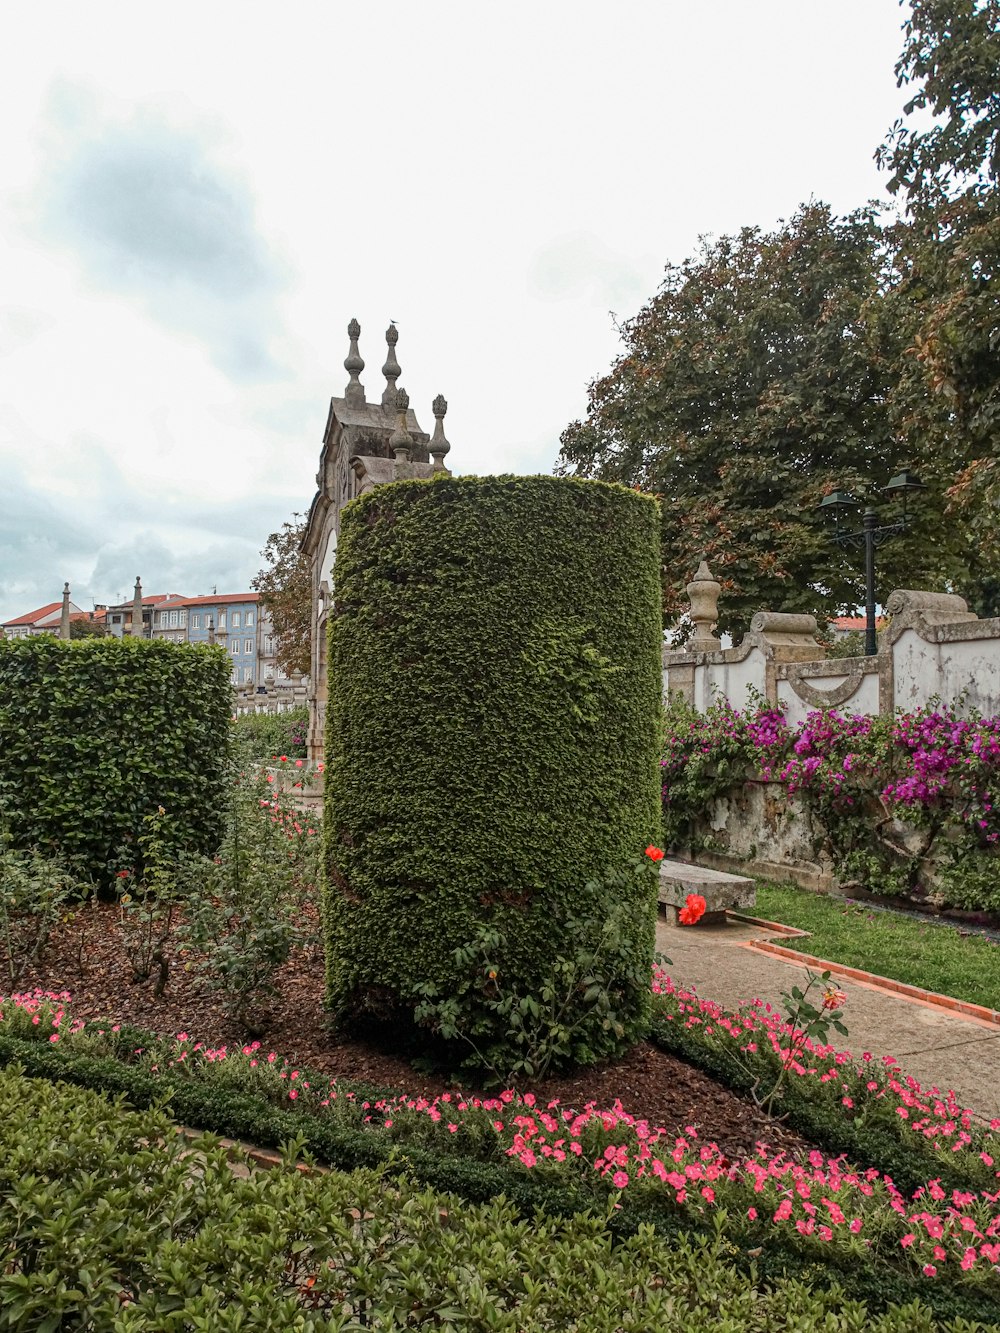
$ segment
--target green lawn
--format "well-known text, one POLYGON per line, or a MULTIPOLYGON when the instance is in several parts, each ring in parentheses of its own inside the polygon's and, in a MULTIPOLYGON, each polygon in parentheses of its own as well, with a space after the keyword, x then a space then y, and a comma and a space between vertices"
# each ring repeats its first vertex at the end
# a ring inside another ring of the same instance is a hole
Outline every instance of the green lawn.
POLYGON ((758 884, 755 915, 810 932, 809 939, 781 939, 782 944, 830 961, 857 968, 1000 1011, 1000 946, 979 935, 962 935, 957 929, 920 920, 788 886, 758 884))

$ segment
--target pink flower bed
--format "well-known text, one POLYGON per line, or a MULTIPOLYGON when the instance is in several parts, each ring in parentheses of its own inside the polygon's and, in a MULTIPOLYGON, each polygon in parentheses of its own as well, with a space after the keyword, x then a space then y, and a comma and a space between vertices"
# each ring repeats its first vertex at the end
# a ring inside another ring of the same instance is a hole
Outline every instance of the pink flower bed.
MULTIPOLYGON (((973 1157, 992 1187, 947 1191, 933 1178, 908 1199, 879 1169, 855 1170, 844 1159, 813 1151, 806 1161, 794 1161, 759 1142, 755 1155, 733 1162, 712 1142, 701 1142, 693 1125, 679 1136, 629 1115, 618 1101, 610 1108, 567 1109, 554 1101, 540 1107, 534 1095, 506 1090, 493 1097, 400 1097, 368 1101, 333 1080, 316 1081, 255 1041, 236 1050, 207 1047, 183 1033, 153 1052, 134 1051, 134 1060, 152 1073, 223 1081, 289 1101, 317 1115, 331 1115, 392 1141, 429 1141, 447 1134, 457 1151, 487 1160, 507 1157, 526 1171, 558 1179, 568 1171, 591 1185, 599 1199, 619 1192, 703 1218, 725 1207, 731 1230, 751 1245, 776 1227, 805 1249, 891 1256, 930 1279, 947 1270, 973 1282, 994 1281, 1000 1266, 1000 1174, 993 1159, 1000 1156, 1000 1119, 981 1129, 950 1093, 927 1090, 900 1072, 891 1056, 878 1061, 866 1051, 857 1065, 847 1052, 807 1043, 795 1063, 797 1077, 833 1086, 848 1116, 869 1104, 900 1122, 902 1134, 922 1135, 941 1155, 973 1157)), ((750 1055, 763 1046, 782 1059, 793 1034, 779 1015, 760 1003, 736 1015, 675 986, 669 977, 657 970, 652 989, 673 1007, 673 1020, 711 1039, 733 1043, 750 1055)), ((102 1040, 104 1030, 68 1018, 69 995, 37 992, 0 999, 0 1031, 88 1048, 102 1040)))

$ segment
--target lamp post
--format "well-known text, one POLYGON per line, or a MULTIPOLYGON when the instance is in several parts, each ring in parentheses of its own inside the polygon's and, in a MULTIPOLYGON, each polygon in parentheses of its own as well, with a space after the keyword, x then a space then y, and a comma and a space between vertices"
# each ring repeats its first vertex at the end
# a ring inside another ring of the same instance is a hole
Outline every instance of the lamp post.
POLYGON ((842 510, 855 508, 861 501, 847 492, 836 489, 824 497, 819 508, 836 515, 837 529, 833 539, 840 544, 864 547, 866 602, 866 626, 865 655, 873 655, 877 652, 875 610, 875 549, 886 540, 907 530, 912 520, 907 511, 907 501, 910 493, 925 489, 924 485, 908 466, 903 466, 882 490, 886 496, 902 498, 903 510, 901 517, 893 522, 879 524, 877 511, 870 502, 864 505, 861 530, 850 532, 841 531, 840 522, 842 510))

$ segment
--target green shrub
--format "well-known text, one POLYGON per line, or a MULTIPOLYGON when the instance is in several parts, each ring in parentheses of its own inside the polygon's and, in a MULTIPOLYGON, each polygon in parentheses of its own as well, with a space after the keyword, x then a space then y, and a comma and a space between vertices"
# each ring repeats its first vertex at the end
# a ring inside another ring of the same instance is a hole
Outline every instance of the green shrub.
POLYGON ((929 1308, 915 1301, 877 1315, 816 1274, 818 1288, 778 1275, 765 1285, 720 1228, 713 1239, 665 1238, 647 1227, 617 1242, 607 1218, 587 1213, 560 1220, 538 1211, 528 1222, 507 1199, 478 1206, 374 1172, 306 1174, 291 1170, 298 1144, 287 1145, 284 1167, 234 1176, 225 1152, 208 1136, 190 1145, 160 1111, 131 1112, 97 1094, 37 1083, 8 1068, 0 1077, 0 1329, 32 1331, 84 1328, 125 1333, 185 1333, 189 1330, 346 1330, 352 1328, 449 1328, 488 1333, 574 1329, 581 1333, 643 1333, 655 1327, 690 1333, 712 1327, 723 1333, 869 1333, 976 1333, 984 1323, 937 1322, 929 1308))
MULTIPOLYGON (((657 735, 661 686, 658 515, 651 498, 603 483, 544 477, 503 477, 404 482, 379 488, 345 509, 338 550, 337 599, 330 631, 326 806, 328 1000, 341 1022, 413 1031, 413 1010, 429 985, 442 995, 457 994, 467 972, 459 955, 486 925, 503 938, 506 989, 523 997, 539 994, 565 944, 566 929, 584 884, 632 861, 658 831, 657 735)), ((576 1059, 596 1059, 636 1039, 647 1018, 655 916, 655 876, 637 878, 621 890, 632 921, 610 989, 619 1027, 597 1015, 578 1035, 576 1059)), ((492 1063, 518 1058, 502 1017, 494 1016, 492 1063)), ((483 1012, 476 996, 468 1021, 479 1024, 483 1012)))
POLYGON ((0 806, 16 846, 54 853, 106 887, 123 864, 140 872, 138 840, 144 817, 162 805, 171 816, 180 846, 193 851, 214 852, 220 832, 219 817, 232 697, 227 656, 221 648, 110 638, 64 642, 48 635, 0 643, 0 806))
POLYGON ((232 722, 233 734, 246 758, 251 762, 264 763, 283 754, 293 759, 305 757, 308 722, 308 708, 300 707, 281 713, 240 714, 232 722))
POLYGON ((193 965, 213 988, 221 992, 227 1012, 244 1027, 254 1028, 257 1008, 263 997, 274 993, 274 974, 288 959, 294 944, 307 940, 309 925, 302 912, 303 896, 313 887, 302 879, 316 873, 309 839, 293 814, 272 797, 267 783, 259 777, 235 770, 231 773, 225 817, 225 832, 218 856, 201 864, 200 890, 186 893, 186 920, 179 933, 183 946, 196 954, 193 965))

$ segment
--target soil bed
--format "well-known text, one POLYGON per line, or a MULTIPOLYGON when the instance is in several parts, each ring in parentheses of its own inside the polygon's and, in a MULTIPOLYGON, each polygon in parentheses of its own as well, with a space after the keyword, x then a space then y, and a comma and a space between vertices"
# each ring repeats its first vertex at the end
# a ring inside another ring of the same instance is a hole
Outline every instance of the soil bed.
MULTIPOLYGON (((5 958, 0 950, 0 985, 5 990, 70 992, 74 1016, 132 1025, 168 1036, 182 1032, 210 1047, 239 1046, 251 1038, 226 1016, 220 997, 191 972, 168 945, 169 978, 162 998, 154 996, 154 979, 137 984, 122 947, 115 904, 100 904, 83 910, 52 933, 42 964, 27 970, 11 988, 5 958)), ((786 1127, 765 1117, 755 1105, 699 1071, 649 1043, 640 1043, 623 1058, 531 1084, 530 1089, 543 1104, 556 1099, 565 1107, 579 1110, 589 1102, 609 1108, 617 1099, 629 1114, 678 1133, 692 1125, 702 1141, 715 1141, 729 1157, 753 1152, 758 1141, 797 1157, 814 1146, 786 1127)), ((406 1059, 330 1030, 323 1006, 323 961, 318 949, 299 950, 278 974, 279 995, 266 1001, 257 1036, 264 1046, 297 1064, 327 1075, 431 1097, 457 1090, 453 1081, 417 1073, 406 1059)))

